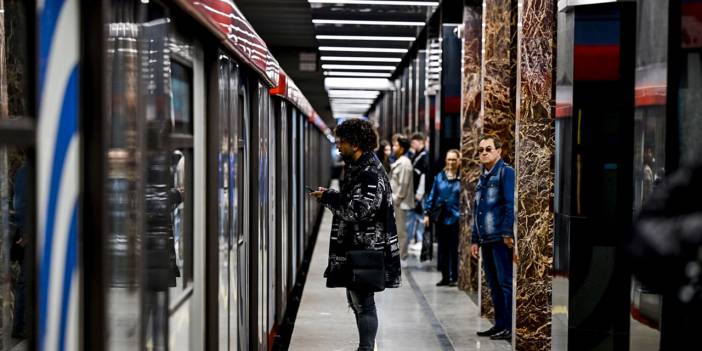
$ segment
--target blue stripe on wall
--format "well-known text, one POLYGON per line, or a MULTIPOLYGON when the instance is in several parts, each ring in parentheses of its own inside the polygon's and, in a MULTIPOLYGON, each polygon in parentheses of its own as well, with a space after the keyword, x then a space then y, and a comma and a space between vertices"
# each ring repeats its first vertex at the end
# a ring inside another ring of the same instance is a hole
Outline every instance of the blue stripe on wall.
POLYGON ((40 41, 39 54, 39 80, 40 96, 42 95, 44 86, 46 72, 48 61, 57 21, 65 0, 46 0, 39 16, 39 37, 40 41))
POLYGON ((45 222, 44 243, 40 268, 40 312, 39 316, 40 330, 40 347, 45 342, 47 325, 47 310, 49 287, 49 278, 52 255, 54 228, 59 189, 61 182, 67 150, 71 140, 77 132, 78 82, 78 66, 76 65, 71 73, 64 97, 63 104, 59 118, 60 118, 54 150, 53 161, 51 172, 51 181, 49 189, 49 196, 45 222))
POLYGON ((76 202, 73 207, 73 213, 71 217, 71 221, 65 261, 65 266, 63 278, 63 288, 61 302, 62 302, 60 319, 59 340, 59 351, 64 351, 65 349, 67 323, 70 300, 71 289, 73 285, 72 282, 73 274, 76 268, 77 260, 77 222, 78 206, 76 202))

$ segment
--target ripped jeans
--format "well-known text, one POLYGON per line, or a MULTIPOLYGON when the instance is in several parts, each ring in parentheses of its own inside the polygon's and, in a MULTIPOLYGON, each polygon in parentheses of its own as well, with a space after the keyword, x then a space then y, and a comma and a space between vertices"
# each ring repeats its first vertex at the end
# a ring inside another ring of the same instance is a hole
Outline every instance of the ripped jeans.
POLYGON ((373 351, 378 327, 378 321, 374 299, 374 293, 372 292, 358 291, 347 289, 347 300, 355 315, 359 336, 359 346, 358 351, 373 351))

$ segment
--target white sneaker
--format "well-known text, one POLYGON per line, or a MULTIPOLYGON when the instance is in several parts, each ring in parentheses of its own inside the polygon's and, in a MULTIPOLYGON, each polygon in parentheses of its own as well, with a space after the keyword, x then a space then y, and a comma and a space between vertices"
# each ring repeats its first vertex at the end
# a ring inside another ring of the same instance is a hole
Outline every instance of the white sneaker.
POLYGON ((401 268, 406 268, 408 265, 408 263, 406 259, 402 260, 401 261, 401 268))
POLYGON ((417 243, 410 245, 411 250, 416 251, 420 251, 421 253, 422 244, 421 242, 417 242, 417 243))

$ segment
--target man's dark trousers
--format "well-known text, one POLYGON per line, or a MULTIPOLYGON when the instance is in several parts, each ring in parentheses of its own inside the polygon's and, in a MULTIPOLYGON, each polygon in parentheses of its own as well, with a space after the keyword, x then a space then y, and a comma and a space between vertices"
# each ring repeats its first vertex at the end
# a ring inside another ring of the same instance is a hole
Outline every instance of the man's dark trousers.
POLYGON ((490 288, 492 301, 495 311, 495 327, 501 330, 511 330, 512 298, 512 279, 513 275, 512 258, 512 249, 509 248, 501 241, 481 245, 483 260, 483 265, 486 279, 490 288))

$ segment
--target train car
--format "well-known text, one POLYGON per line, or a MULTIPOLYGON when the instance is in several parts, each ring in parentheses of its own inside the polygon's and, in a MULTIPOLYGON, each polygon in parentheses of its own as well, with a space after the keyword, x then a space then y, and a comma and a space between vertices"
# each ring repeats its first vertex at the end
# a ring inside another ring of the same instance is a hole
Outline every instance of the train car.
POLYGON ((0 2, 0 56, 0 274, 0 284, 0 350, 26 349, 53 350, 272 350, 294 286, 301 281, 300 269, 320 220, 322 207, 305 195, 304 186, 326 186, 330 183, 332 134, 232 1, 64 0, 27 1, 7 0, 0 2))

